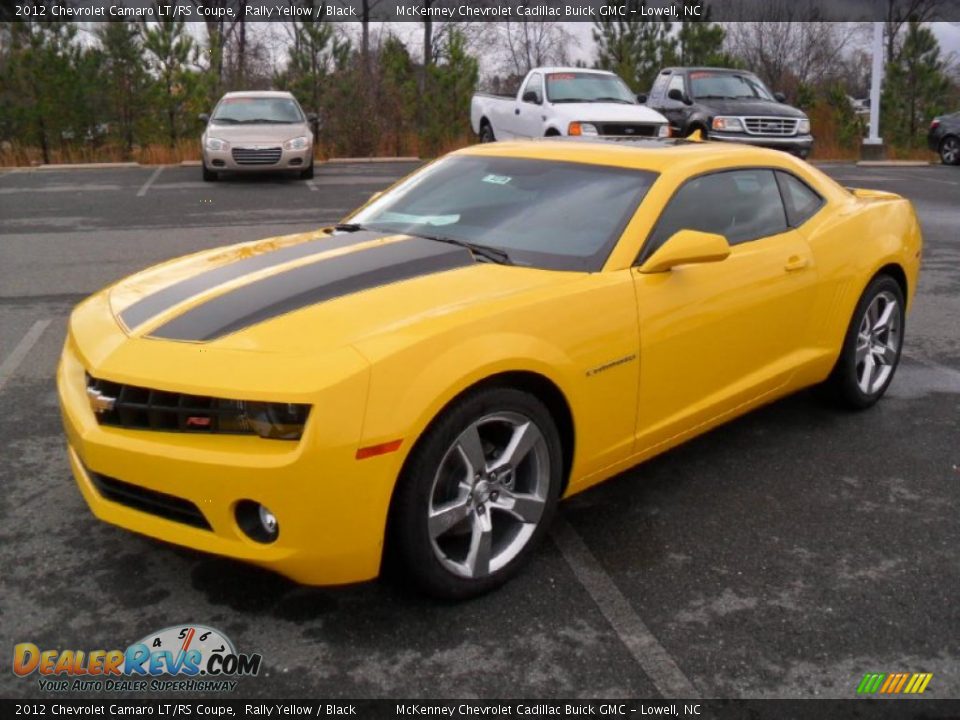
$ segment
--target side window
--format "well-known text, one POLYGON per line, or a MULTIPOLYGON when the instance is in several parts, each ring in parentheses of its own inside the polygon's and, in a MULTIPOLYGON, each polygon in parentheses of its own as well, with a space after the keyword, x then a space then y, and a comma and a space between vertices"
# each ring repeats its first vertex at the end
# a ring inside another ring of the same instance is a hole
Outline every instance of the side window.
POLYGON ((659 100, 666 96, 666 89, 671 77, 671 74, 661 74, 656 79, 651 89, 649 96, 651 100, 659 100))
POLYGON ((776 173, 783 197, 788 221, 791 227, 799 227, 816 213, 823 204, 823 199, 805 183, 790 173, 778 171, 776 173))
POLYGON ((643 250, 640 260, 644 260, 680 229, 689 229, 723 235, 733 245, 784 232, 788 228, 783 204, 773 170, 751 169, 719 172, 691 179, 678 190, 662 213, 643 250))
POLYGON ((538 73, 532 73, 529 77, 525 85, 521 94, 521 99, 529 92, 535 93, 537 103, 542 103, 543 99, 542 82, 541 75, 538 73))
POLYGON ((685 93, 684 79, 683 75, 679 75, 672 76, 667 87, 667 93, 674 89, 678 89, 683 93, 685 93))

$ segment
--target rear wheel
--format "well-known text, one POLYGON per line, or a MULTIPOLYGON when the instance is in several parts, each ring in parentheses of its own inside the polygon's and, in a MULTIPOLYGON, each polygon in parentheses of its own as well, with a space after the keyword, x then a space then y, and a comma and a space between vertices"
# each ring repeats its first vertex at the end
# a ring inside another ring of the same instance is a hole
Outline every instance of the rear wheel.
POLYGON ((485 121, 481 126, 479 135, 481 143, 488 143, 495 142, 496 139, 491 125, 485 121))
POLYGON ((831 397, 842 405, 854 409, 864 409, 876 403, 889 387, 900 360, 905 322, 905 302, 900 285, 890 275, 880 275, 872 281, 861 297, 850 323, 839 359, 827 383, 831 397))
POLYGON ((208 182, 214 182, 218 180, 219 176, 218 172, 208 169, 205 164, 202 167, 202 173, 203 181, 208 182))
POLYGON ((943 163, 949 165, 956 165, 960 164, 960 138, 953 136, 948 136, 941 141, 939 154, 943 163))
POLYGON ((447 599, 463 599, 483 594, 501 585, 521 567, 547 530, 559 497, 562 464, 559 434, 550 413, 536 397, 513 388, 488 388, 471 394, 449 409, 431 426, 409 460, 397 491, 391 537, 405 570, 428 594, 447 599))

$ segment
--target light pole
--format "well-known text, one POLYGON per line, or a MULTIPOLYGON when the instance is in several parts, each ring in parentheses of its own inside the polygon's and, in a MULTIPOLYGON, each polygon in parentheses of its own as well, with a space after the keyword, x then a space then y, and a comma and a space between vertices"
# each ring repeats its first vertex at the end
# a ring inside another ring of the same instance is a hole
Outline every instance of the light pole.
POLYGON ((861 158, 870 160, 883 159, 885 155, 885 150, 882 139, 879 134, 880 103, 883 68, 883 22, 873 22, 874 35, 873 40, 870 103, 870 117, 868 137, 864 139, 861 149, 861 158))

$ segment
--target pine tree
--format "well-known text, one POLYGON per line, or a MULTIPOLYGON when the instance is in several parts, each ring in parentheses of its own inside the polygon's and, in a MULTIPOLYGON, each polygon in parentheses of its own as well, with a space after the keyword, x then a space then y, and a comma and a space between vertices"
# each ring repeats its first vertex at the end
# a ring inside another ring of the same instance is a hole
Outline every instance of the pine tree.
MULTIPOLYGON (((594 22, 593 37, 597 45, 596 66, 616 73, 636 92, 648 90, 660 68, 675 61, 676 53, 676 40, 669 35, 673 24, 664 20, 628 20, 615 16, 607 16, 594 22)), ((626 0, 626 12, 628 17, 638 14, 640 9, 646 5, 645 0, 626 0)), ((607 0, 610 7, 621 4, 614 0, 607 0)))
POLYGON ((97 34, 103 53, 101 76, 110 117, 128 155, 136 142, 136 127, 145 110, 145 95, 148 79, 142 64, 142 50, 140 33, 134 23, 123 21, 103 23, 97 34))
POLYGON ((171 148, 175 146, 181 134, 181 127, 188 103, 199 86, 198 78, 189 70, 189 64, 197 59, 197 49, 191 36, 187 33, 184 19, 165 18, 144 26, 142 44, 147 56, 149 66, 153 73, 152 93, 165 118, 168 142, 171 148))
POLYGON ((726 33, 722 26, 710 21, 711 15, 710 5, 699 0, 684 0, 680 9, 682 19, 677 36, 677 60, 680 65, 691 66, 730 66, 733 60, 722 51, 726 33), (700 17, 690 21, 684 11, 686 7, 702 7, 700 17))

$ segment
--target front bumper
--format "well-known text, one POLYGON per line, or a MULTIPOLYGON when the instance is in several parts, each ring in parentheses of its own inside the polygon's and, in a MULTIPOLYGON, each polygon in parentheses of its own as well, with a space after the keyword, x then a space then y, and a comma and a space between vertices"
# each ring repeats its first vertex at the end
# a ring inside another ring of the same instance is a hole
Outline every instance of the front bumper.
POLYGON ((241 157, 246 147, 241 144, 232 145, 231 150, 219 151, 211 151, 204 148, 202 153, 204 166, 211 170, 218 171, 251 172, 265 172, 281 170, 302 170, 308 168, 313 162, 313 145, 301 150, 287 150, 278 145, 279 155, 276 161, 267 162, 263 160, 272 160, 272 157, 257 158, 255 162, 251 162, 249 158, 245 161, 237 161, 233 150, 239 150, 241 157))
POLYGON ((71 469, 78 487, 93 513, 103 521, 164 541, 256 564, 306 584, 324 585, 357 582, 375 577, 379 571, 389 501, 402 459, 399 453, 355 460, 362 419, 367 375, 325 392, 322 411, 312 412, 301 441, 266 440, 254 436, 214 435, 122 429, 99 425, 86 397, 85 364, 72 337, 68 336, 56 377, 71 469), (202 514, 209 529, 103 495, 94 480, 94 473, 147 491, 150 496, 159 493, 193 504, 202 514), (279 520, 279 537, 272 543, 259 543, 242 532, 235 514, 239 501, 252 500, 268 507, 279 520))
POLYGON ((787 151, 805 157, 812 151, 814 140, 813 135, 802 135, 785 137, 763 136, 751 135, 743 133, 727 133, 712 131, 708 133, 708 140, 727 142, 732 142, 787 151))

